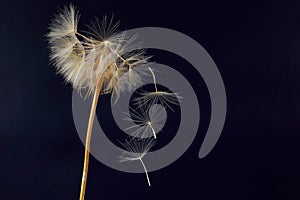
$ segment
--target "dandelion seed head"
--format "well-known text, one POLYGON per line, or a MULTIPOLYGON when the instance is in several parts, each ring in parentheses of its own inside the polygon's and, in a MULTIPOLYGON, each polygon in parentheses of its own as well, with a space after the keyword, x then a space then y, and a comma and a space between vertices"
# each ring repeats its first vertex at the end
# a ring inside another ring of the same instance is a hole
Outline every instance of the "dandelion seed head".
POLYGON ((49 28, 49 33, 46 35, 48 39, 50 52, 50 59, 54 64, 58 73, 62 74, 66 82, 72 84, 73 88, 79 91, 83 90, 87 90, 87 95, 92 94, 99 85, 102 79, 105 84, 101 88, 104 93, 112 92, 117 101, 121 92, 125 92, 130 90, 136 85, 141 83, 142 72, 133 68, 148 63, 148 58, 143 50, 137 50, 133 52, 129 53, 131 49, 138 49, 135 40, 136 36, 128 38, 125 31, 121 33, 117 31, 120 22, 114 23, 112 17, 109 21, 105 15, 102 21, 96 20, 89 25, 89 30, 86 36, 78 32, 77 27, 79 15, 74 6, 70 5, 69 7, 65 7, 59 11, 52 21, 49 28))

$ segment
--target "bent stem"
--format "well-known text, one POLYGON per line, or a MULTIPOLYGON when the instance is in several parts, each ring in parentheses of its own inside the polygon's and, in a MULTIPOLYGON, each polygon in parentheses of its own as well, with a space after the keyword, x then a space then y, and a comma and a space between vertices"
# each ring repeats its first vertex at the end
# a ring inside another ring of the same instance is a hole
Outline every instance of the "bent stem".
POLYGON ((96 110, 97 105, 101 89, 102 89, 103 79, 104 78, 101 78, 98 85, 95 90, 94 97, 93 95, 93 100, 90 113, 88 125, 86 137, 85 148, 84 164, 83 168, 82 179, 81 185, 80 196, 79 200, 84 200, 85 193, 86 187, 88 170, 89 158, 90 145, 92 129, 93 124, 96 110))
POLYGON ((139 160, 140 160, 145 172, 147 180, 149 186, 151 186, 150 180, 148 174, 146 167, 144 164, 144 163, 140 157, 139 160))

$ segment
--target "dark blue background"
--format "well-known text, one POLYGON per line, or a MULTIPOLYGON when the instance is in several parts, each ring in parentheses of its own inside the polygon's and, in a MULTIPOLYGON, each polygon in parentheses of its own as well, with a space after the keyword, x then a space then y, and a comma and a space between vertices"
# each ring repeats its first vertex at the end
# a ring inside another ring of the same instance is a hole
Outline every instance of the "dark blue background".
MULTIPOLYGON (((300 199, 299 147, 300 133, 299 119, 300 53, 300 2, 284 1, 206 1, 192 2, 121 1, 86 0, 73 2, 81 12, 80 29, 96 16, 100 17, 104 14, 113 14, 122 22, 121 29, 128 29, 147 26, 155 26, 173 29, 184 33, 196 40, 207 50, 218 66, 225 83, 228 99, 228 115, 222 135, 216 146, 208 156, 201 160, 196 157, 209 119, 209 105, 203 99, 201 109, 204 113, 203 124, 195 141, 186 153, 175 163, 159 171, 150 173, 153 187, 149 188, 146 184, 144 174, 127 174, 109 168, 91 157, 86 199, 160 199, 164 198, 207 199, 300 199)), ((56 76, 54 67, 49 64, 47 44, 44 37, 51 17, 58 9, 70 1, 7 1, 1 3, 0 14, 0 84, 1 88, 0 113, 0 199, 57 200, 78 199, 80 186, 84 148, 76 132, 72 117, 71 100, 72 89, 70 85, 65 85, 61 76, 56 76)), ((195 76, 189 66, 179 59, 166 53, 157 56, 157 61, 176 66, 180 63, 183 72, 190 80, 200 96, 207 95, 205 86, 200 77, 195 76)))

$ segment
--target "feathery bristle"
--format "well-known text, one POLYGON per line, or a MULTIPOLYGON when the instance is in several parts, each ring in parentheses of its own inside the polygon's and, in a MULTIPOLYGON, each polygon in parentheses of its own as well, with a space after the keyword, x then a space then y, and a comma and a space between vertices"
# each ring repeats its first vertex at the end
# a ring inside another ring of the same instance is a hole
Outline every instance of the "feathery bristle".
POLYGON ((167 118, 167 114, 166 111, 163 106, 162 106, 158 104, 153 104, 155 105, 150 105, 150 107, 145 108, 145 106, 140 107, 139 112, 130 107, 130 114, 127 113, 126 113, 128 117, 124 119, 129 122, 133 124, 124 130, 132 130, 132 131, 131 135, 135 137, 139 137, 143 138, 153 136, 156 138, 157 134, 161 131, 165 123, 167 118), (131 113, 132 118, 130 118, 131 113))
POLYGON ((122 144, 125 149, 126 149, 119 158, 120 159, 119 162, 132 161, 142 159, 150 150, 155 144, 155 143, 154 139, 148 138, 146 139, 142 139, 144 140, 139 139, 125 140, 124 144, 123 142, 122 144))
POLYGON ((130 140, 126 140, 124 144, 123 142, 122 144, 126 150, 122 152, 124 153, 118 158, 120 159, 119 162, 134 161, 140 161, 140 162, 144 169, 146 175, 147 181, 149 186, 151 186, 150 180, 147 169, 143 161, 143 157, 148 153, 153 146, 154 146, 155 142, 153 139, 151 139, 147 138, 149 139, 139 140, 141 139, 130 140))
POLYGON ((77 30, 77 26, 79 18, 79 14, 78 12, 72 4, 71 3, 69 7, 65 6, 63 9, 59 9, 59 10, 58 14, 56 14, 51 22, 49 29, 50 29, 50 32, 46 35, 49 39, 51 41, 64 37, 70 34, 74 34, 77 30))
POLYGON ((59 11, 59 12, 52 21, 49 28, 50 32, 45 36, 49 39, 50 55, 50 59, 55 65, 58 72, 63 75, 66 81, 72 83, 74 86, 78 79, 82 79, 81 77, 86 72, 83 72, 84 68, 81 67, 84 65, 85 53, 84 47, 76 36, 77 26, 78 20, 79 18, 78 13, 73 5, 70 5, 69 8, 67 7, 59 11))
POLYGON ((134 98, 135 105, 139 105, 137 106, 140 107, 146 105, 160 104, 165 107, 169 108, 170 110, 174 111, 174 110, 171 105, 179 105, 180 102, 182 98, 179 94, 180 93, 175 93, 163 91, 157 91, 153 92, 143 92, 139 94, 142 96, 134 98))

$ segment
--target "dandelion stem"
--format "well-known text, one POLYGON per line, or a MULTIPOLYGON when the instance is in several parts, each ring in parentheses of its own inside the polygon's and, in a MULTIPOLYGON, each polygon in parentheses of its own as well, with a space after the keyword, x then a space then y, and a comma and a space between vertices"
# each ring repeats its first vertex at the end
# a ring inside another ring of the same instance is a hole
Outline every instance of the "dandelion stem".
POLYGON ((150 180, 148 174, 146 167, 144 164, 144 163, 140 157, 139 161, 140 160, 143 167, 144 168, 147 180, 149 186, 151 186, 150 180))
POLYGON ((150 67, 147 69, 149 69, 153 77, 154 84, 155 88, 155 91, 158 92, 156 82, 156 78, 154 73, 152 69, 150 67))
POLYGON ((103 80, 103 78, 101 78, 98 85, 95 90, 95 91, 91 108, 90 114, 87 131, 86 138, 85 147, 85 151, 84 164, 83 169, 81 186, 80 195, 80 200, 84 200, 85 193, 87 180, 88 171, 89 159, 90 144, 92 131, 92 128, 94 120, 96 109, 99 97, 100 92, 102 88, 103 80))

